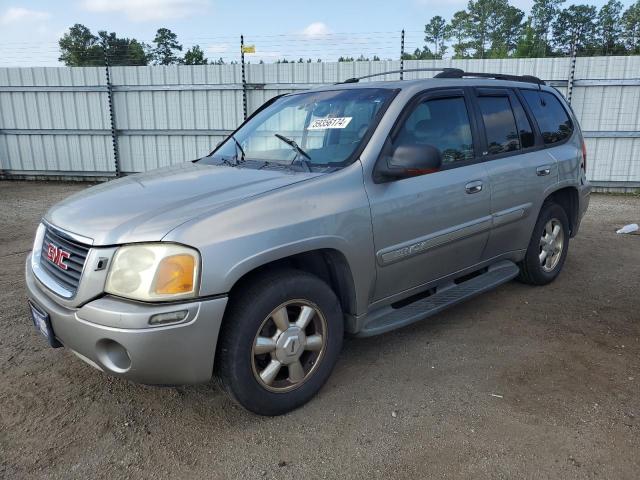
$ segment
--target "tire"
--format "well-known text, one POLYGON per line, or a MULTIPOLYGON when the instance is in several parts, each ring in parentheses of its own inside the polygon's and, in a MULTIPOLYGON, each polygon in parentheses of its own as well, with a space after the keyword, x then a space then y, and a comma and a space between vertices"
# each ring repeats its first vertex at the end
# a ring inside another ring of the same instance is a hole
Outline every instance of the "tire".
POLYGON ((535 226, 532 235, 524 260, 520 264, 520 271, 519 280, 525 283, 533 285, 545 285, 553 281, 559 274, 565 262, 569 246, 569 224, 567 214, 562 207, 554 203, 544 203, 535 226), (560 230, 554 240, 550 232, 555 232, 558 226, 560 230))
POLYGON ((284 414, 308 402, 320 389, 328 378, 336 362, 341 349, 344 331, 343 316, 338 299, 329 286, 317 277, 298 270, 288 269, 258 275, 232 292, 228 309, 224 320, 216 361, 216 371, 226 392, 240 405, 257 414, 270 416, 284 414))

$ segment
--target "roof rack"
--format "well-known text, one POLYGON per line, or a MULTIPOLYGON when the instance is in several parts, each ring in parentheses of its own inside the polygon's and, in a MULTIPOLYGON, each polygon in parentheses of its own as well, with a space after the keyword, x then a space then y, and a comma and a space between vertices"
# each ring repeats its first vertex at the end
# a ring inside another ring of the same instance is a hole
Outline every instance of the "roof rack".
POLYGON ((523 76, 505 74, 489 73, 482 73, 466 72, 457 68, 415 68, 413 69, 395 70, 371 74, 359 77, 350 78, 340 83, 357 83, 363 79, 397 73, 426 71, 427 72, 440 72, 433 77, 435 78, 444 79, 448 78, 452 79, 469 77, 484 78, 521 82, 532 83, 539 85, 547 85, 544 81, 537 77, 528 75, 521 75, 523 76))
MULTIPOLYGON (((445 73, 449 71, 458 71, 462 72, 463 71, 458 69, 452 68, 416 68, 412 69, 408 69, 387 71, 383 72, 375 73, 363 76, 350 78, 338 83, 358 83, 360 80, 373 77, 378 76, 397 73, 414 72, 422 71, 433 72, 440 72, 445 73)), ((452 78, 457 78, 455 77, 449 77, 452 78)))
POLYGON ((547 85, 544 81, 537 77, 528 75, 521 75, 523 76, 505 74, 487 73, 464 72, 462 69, 451 68, 442 71, 433 78, 462 78, 466 77, 487 78, 500 80, 504 80, 520 82, 532 83, 540 85, 547 85))

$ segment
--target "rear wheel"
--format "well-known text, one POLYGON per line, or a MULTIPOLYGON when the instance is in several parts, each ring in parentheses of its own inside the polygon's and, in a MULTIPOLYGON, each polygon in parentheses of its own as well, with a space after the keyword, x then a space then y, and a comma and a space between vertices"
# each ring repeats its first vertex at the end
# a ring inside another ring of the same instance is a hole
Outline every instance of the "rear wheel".
POLYGON ((545 203, 542 208, 538 219, 533 231, 532 237, 524 259, 520 265, 520 278, 523 282, 535 285, 544 285, 549 283, 557 277, 563 266, 568 252, 569 242, 569 227, 567 215, 562 207, 553 203, 545 203))
POLYGON ((338 299, 332 290, 320 279, 304 272, 293 270, 284 270, 261 275, 232 295, 228 312, 225 317, 221 341, 218 351, 218 372, 227 391, 236 401, 249 410, 262 415, 276 415, 285 413, 305 403, 315 395, 331 373, 341 347, 343 334, 343 319, 338 299))

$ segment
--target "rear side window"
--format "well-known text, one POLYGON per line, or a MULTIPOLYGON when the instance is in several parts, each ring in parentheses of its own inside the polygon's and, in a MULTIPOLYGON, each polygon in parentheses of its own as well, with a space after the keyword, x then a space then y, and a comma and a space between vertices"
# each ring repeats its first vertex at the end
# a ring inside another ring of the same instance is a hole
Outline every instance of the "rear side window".
POLYGON ((504 96, 485 96, 478 98, 479 105, 482 115, 485 128, 488 149, 488 153, 492 155, 520 150, 521 146, 520 139, 513 111, 508 97, 504 96))
POLYGON ((521 90, 522 93, 537 122, 543 137, 545 144, 552 144, 560 142, 570 137, 573 132, 573 125, 567 113, 556 96, 548 92, 543 91, 525 90, 521 90))
POLYGON ((441 151, 443 165, 473 160, 473 144, 469 117, 464 98, 460 97, 427 100, 418 104, 406 120, 399 132, 394 143, 398 144, 402 143, 432 145, 441 151))

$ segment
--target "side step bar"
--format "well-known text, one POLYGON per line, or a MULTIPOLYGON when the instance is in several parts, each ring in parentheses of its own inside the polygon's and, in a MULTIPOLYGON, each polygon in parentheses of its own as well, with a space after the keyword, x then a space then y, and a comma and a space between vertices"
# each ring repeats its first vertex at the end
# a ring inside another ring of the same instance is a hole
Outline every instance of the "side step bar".
POLYGON ((372 314, 363 328, 356 336, 365 337, 377 335, 398 328, 405 326, 433 315, 449 307, 492 289, 515 278, 519 272, 517 265, 510 261, 501 261, 489 267, 488 271, 458 284, 454 283, 438 288, 435 293, 425 298, 416 301, 400 308, 386 307, 372 314))

